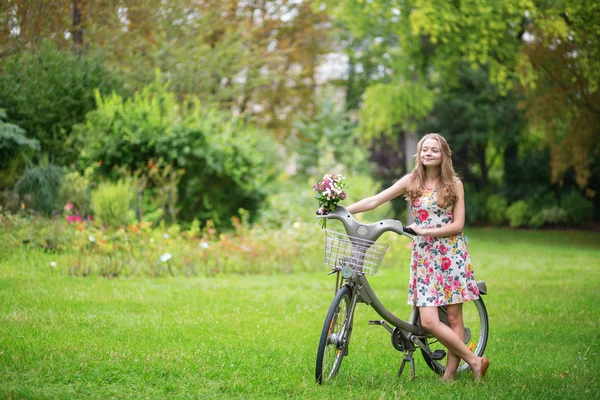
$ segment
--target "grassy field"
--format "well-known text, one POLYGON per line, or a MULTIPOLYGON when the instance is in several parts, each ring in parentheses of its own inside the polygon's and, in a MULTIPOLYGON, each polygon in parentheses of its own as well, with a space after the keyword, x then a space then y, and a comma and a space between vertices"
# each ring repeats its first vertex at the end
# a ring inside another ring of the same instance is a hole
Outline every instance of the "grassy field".
MULTIPOLYGON (((316 398, 388 399, 399 398, 573 398, 600 398, 600 234, 577 232, 547 232, 471 229, 467 233, 477 278, 487 281, 489 295, 484 298, 490 315, 491 333, 486 354, 493 362, 484 382, 473 382, 469 373, 460 375, 455 383, 443 384, 417 353, 417 379, 396 376, 401 355, 393 349, 385 329, 366 325, 376 314, 365 306, 359 306, 350 351, 336 379, 320 387, 314 383, 314 366, 317 344, 323 320, 333 293, 333 279, 324 272, 283 275, 222 275, 209 278, 107 279, 96 277, 72 278, 48 266, 54 255, 35 250, 0 257, 0 398, 316 398)), ((384 305, 406 318, 411 310, 406 304, 408 241, 391 253, 378 275, 369 279, 384 305)))

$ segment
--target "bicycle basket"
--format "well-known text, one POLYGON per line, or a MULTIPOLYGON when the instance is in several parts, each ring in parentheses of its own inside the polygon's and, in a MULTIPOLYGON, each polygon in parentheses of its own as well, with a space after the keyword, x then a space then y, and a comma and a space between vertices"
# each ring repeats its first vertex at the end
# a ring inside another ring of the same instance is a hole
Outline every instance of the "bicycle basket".
POLYGON ((350 266, 355 270, 367 274, 375 275, 389 245, 374 242, 374 241, 349 236, 335 231, 325 230, 326 234, 325 239, 325 264, 329 266, 333 269, 340 269, 345 266, 350 266))

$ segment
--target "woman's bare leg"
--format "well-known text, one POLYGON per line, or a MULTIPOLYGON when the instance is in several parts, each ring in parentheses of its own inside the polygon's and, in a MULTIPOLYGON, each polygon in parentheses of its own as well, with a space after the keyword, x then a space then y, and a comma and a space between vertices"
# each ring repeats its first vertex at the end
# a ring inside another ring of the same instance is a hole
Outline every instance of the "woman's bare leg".
MULTIPOLYGON (((465 332, 462 311, 462 303, 454 304, 446 306, 447 314, 448 324, 461 340, 464 344, 464 338, 465 332)), ((461 359, 457 356, 448 348, 447 361, 447 366, 443 378, 445 380, 451 381, 455 379, 455 375, 461 359)))
POLYGON ((468 349, 464 342, 451 328, 444 324, 439 320, 438 307, 420 307, 421 322, 424 329, 433 335, 450 351, 457 357, 464 360, 469 364, 473 372, 474 378, 477 380, 484 376, 489 365, 489 359, 482 357, 478 357, 468 349))

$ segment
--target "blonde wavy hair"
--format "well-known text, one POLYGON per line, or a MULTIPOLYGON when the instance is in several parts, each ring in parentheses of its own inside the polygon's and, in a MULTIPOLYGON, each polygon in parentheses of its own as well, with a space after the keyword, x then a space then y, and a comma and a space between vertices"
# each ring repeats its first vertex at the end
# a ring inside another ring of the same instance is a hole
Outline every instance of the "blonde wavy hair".
POLYGON ((457 176, 454 170, 451 157, 452 153, 448 144, 444 137, 436 133, 430 133, 423 136, 418 143, 415 166, 412 172, 406 196, 408 200, 412 202, 418 198, 423 194, 425 179, 426 179, 425 168, 422 163, 420 156, 423 144, 427 139, 435 139, 439 144, 442 155, 440 167, 440 186, 437 191, 436 201, 441 208, 452 206, 456 203, 458 196, 455 184, 457 176))

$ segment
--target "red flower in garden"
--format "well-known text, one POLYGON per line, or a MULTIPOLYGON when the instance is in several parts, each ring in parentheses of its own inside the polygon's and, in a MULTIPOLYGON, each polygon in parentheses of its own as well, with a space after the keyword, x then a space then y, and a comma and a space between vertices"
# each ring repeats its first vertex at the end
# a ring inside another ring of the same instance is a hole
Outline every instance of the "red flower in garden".
POLYGON ((449 258, 445 257, 443 257, 442 260, 442 270, 446 271, 450 268, 451 264, 451 260, 449 258))
POLYGON ((428 217, 429 215, 427 211, 425 210, 419 210, 418 213, 418 218, 421 222, 425 221, 428 217))

